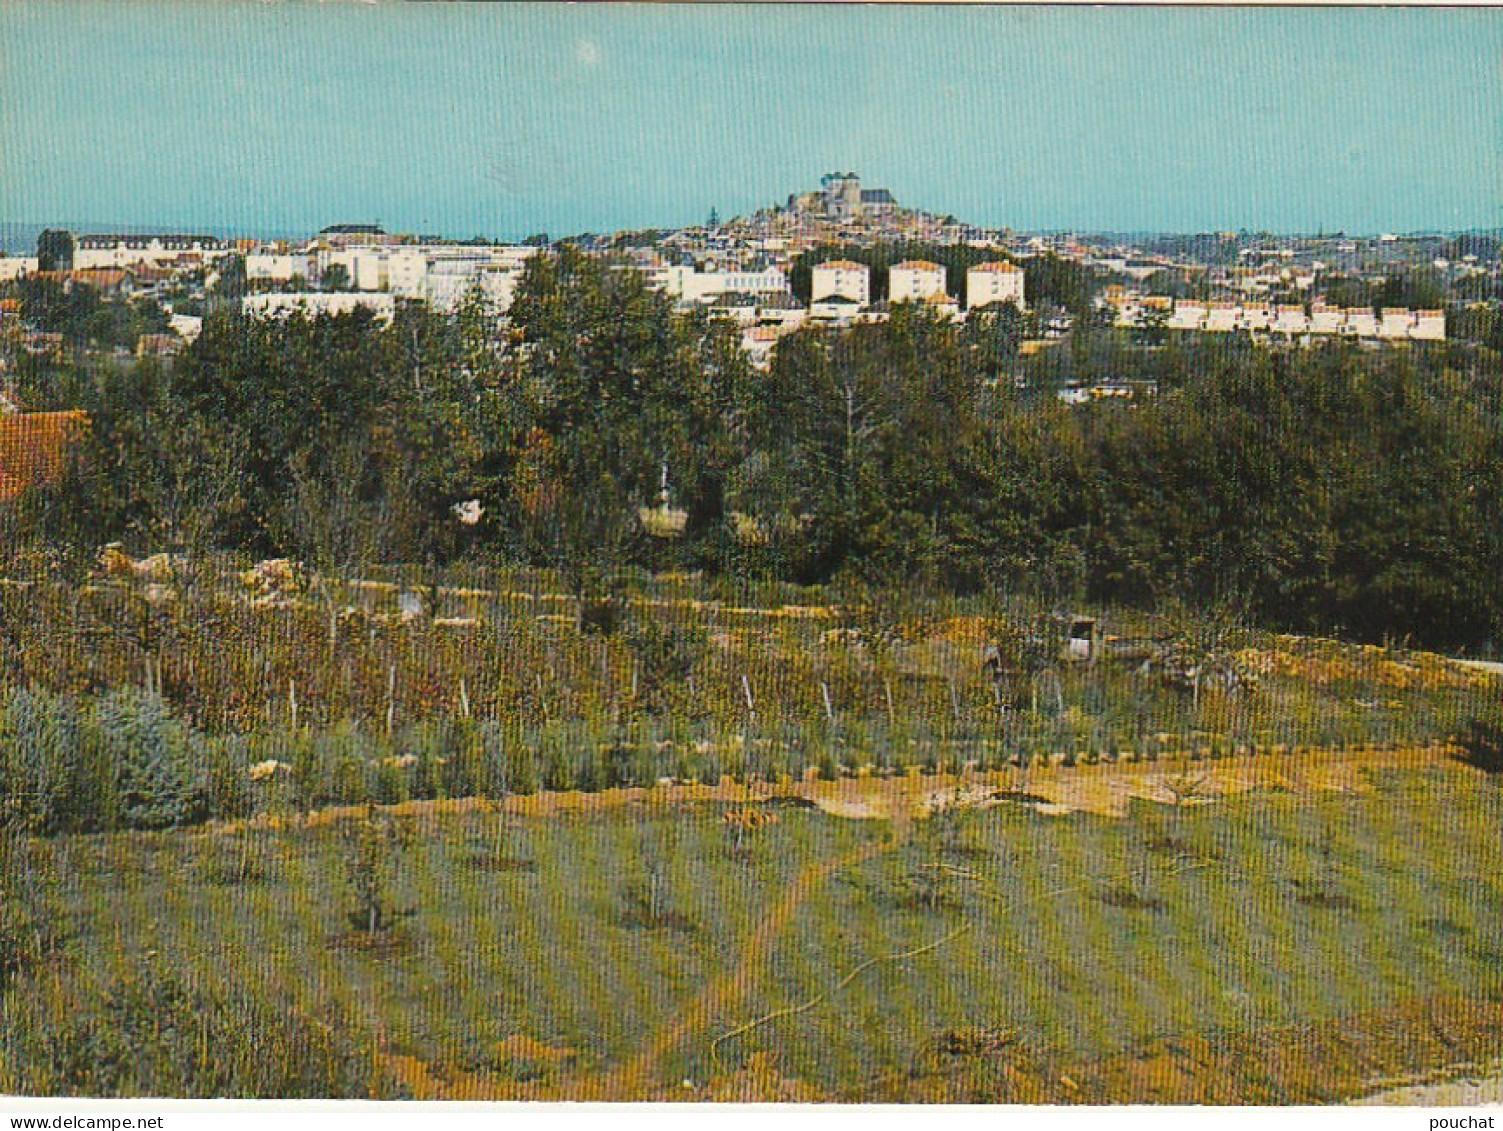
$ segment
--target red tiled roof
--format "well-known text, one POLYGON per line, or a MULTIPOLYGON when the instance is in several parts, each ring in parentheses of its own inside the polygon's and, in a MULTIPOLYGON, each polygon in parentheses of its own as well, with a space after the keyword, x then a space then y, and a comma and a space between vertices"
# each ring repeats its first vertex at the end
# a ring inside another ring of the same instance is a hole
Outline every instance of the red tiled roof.
POLYGON ((1023 270, 1010 262, 994 261, 981 264, 970 269, 976 271, 992 273, 1019 273, 1023 270))
POLYGON ((72 276, 75 281, 91 285, 106 287, 118 287, 126 281, 127 273, 122 269, 100 268, 98 269, 83 269, 72 271, 72 276))
POLYGON ((105 268, 87 268, 71 271, 40 271, 33 273, 32 278, 44 281, 64 282, 69 280, 87 285, 109 287, 117 287, 124 283, 127 274, 123 269, 105 268))
POLYGON ((63 473, 69 447, 83 436, 89 425, 87 414, 78 411, 46 413, 25 413, 0 416, 0 502, 10 501, 32 484, 55 482, 63 473))

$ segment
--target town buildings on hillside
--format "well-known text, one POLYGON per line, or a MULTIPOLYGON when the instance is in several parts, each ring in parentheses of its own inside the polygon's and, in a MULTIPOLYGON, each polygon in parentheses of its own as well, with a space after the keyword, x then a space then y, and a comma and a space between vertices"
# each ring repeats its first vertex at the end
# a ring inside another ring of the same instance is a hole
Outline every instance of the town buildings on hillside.
MULTIPOLYGON (((844 326, 887 320, 895 307, 910 303, 947 320, 1009 305, 1029 315, 1036 346, 1069 333, 1078 311, 1028 292, 1035 264, 1072 271, 1113 325, 1137 331, 1234 333, 1298 343, 1337 337, 1377 344, 1441 341, 1447 337, 1447 312, 1497 304, 1503 281, 1498 239, 1491 235, 1278 236, 1243 232, 1128 236, 1066 232, 1023 234, 968 224, 899 204, 891 190, 865 187, 855 172, 825 173, 816 188, 745 216, 674 229, 585 236, 568 241, 616 271, 634 272, 682 310, 698 310, 734 324, 752 361, 765 364, 777 339, 804 325, 844 326), (912 255, 881 271, 857 260, 885 258, 885 248, 966 247, 963 287, 942 264, 912 255), (807 265, 808 290, 795 297, 794 279, 807 265)), ((207 306, 232 300, 257 318, 367 310, 388 321, 404 301, 452 312, 473 295, 504 319, 532 256, 550 253, 539 246, 468 243, 391 233, 374 224, 341 222, 305 240, 227 240, 200 234, 43 233, 36 256, 0 256, 0 287, 31 279, 123 300, 157 302, 169 313, 171 334, 185 343, 199 332, 207 306)), ((41 357, 63 353, 60 336, 0 308, 10 348, 41 357)), ((178 347, 175 338, 145 334, 135 353, 169 358, 178 347)))

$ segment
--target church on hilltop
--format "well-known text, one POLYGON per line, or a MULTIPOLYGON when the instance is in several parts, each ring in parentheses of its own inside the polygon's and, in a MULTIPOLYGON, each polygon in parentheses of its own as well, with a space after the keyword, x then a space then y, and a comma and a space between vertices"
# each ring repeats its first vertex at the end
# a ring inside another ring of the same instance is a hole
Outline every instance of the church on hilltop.
POLYGON ((898 204, 888 189, 863 189, 858 176, 853 172, 830 172, 822 177, 819 191, 789 198, 789 209, 817 215, 828 222, 841 223, 856 221, 878 221, 889 218, 897 212, 898 204))

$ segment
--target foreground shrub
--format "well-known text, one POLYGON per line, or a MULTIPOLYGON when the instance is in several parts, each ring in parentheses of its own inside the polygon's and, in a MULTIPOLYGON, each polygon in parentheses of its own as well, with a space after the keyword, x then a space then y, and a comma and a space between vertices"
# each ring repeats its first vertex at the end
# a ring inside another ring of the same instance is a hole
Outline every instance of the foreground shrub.
POLYGON ((100 698, 93 711, 93 737, 107 763, 114 768, 116 814, 119 824, 129 828, 160 829, 202 821, 208 814, 209 773, 205 739, 173 716, 167 703, 159 696, 122 689, 100 698))
POLYGON ((401 858, 413 841, 412 830, 407 823, 379 813, 371 805, 362 821, 348 823, 343 827, 345 875, 351 901, 347 916, 355 929, 372 933, 389 929, 398 915, 392 904, 391 891, 396 880, 401 858))
POLYGON ((47 833, 87 823, 89 817, 99 815, 101 782, 89 782, 82 754, 83 746, 78 712, 72 700, 19 690, 0 706, 0 807, 33 831, 47 833))
POLYGON ((132 968, 105 987, 99 999, 58 1008, 36 1004, 7 1012, 3 1026, 0 1092, 43 1096, 137 1096, 287 1098, 396 1098, 397 1090, 344 1019, 332 1014, 314 1018, 236 987, 207 986, 150 964, 132 968))
POLYGON ((1474 718, 1470 723, 1468 732, 1459 739, 1462 760, 1490 774, 1503 774, 1503 726, 1474 718))

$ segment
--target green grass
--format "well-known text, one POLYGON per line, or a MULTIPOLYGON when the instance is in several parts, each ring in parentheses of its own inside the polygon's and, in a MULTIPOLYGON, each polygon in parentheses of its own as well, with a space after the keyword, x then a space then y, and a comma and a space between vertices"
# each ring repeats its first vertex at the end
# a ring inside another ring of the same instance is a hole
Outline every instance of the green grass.
MULTIPOLYGON (((910 841, 843 870, 816 889, 777 938, 753 990, 668 1054, 662 1079, 712 1077, 711 1038, 753 1017, 815 997, 864 960, 923 945, 970 924, 951 944, 912 960, 876 966, 819 1007, 723 1044, 721 1072, 761 1049, 774 1053, 780 1070, 835 1094, 856 1095, 877 1075, 902 1071, 933 1032, 975 1025, 1016 1030, 1029 1048, 1071 1059, 1105 1055, 1161 1036, 1204 1035, 1321 1020, 1429 995, 1494 996, 1502 990, 1503 798, 1492 781, 1450 769, 1383 773, 1369 794, 1261 795, 1179 810, 1138 803, 1128 818, 1052 817, 1000 807, 971 815, 948 847, 921 823, 910 841), (955 880, 947 904, 932 910, 904 898, 904 875, 937 859, 973 875, 955 880)), ((733 858, 714 806, 654 814, 624 809, 581 816, 513 820, 502 870, 474 866, 491 817, 426 824, 402 862, 394 903, 409 910, 386 951, 352 946, 339 837, 326 827, 266 835, 252 879, 226 884, 225 858, 240 858, 237 838, 198 832, 134 833, 33 841, 32 855, 53 915, 67 926, 62 950, 14 979, 2 998, 10 1036, 35 1025, 60 991, 73 1014, 97 1010, 111 980, 156 965, 299 1014, 342 1013, 358 1048, 375 1042, 433 1063, 494 1070, 495 1043, 515 1033, 577 1050, 587 1072, 626 1063, 716 977, 733 969, 750 933, 806 865, 848 854, 888 834, 887 826, 787 808, 778 824, 757 832, 749 858, 733 858), (643 852, 665 858, 671 924, 654 928, 631 919, 632 890, 644 877, 643 852)), ((25 1044, 5 1040, 0 1063, 26 1081, 25 1044)))

